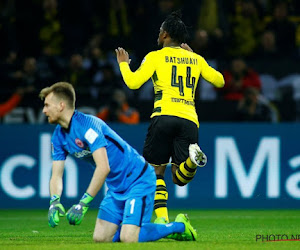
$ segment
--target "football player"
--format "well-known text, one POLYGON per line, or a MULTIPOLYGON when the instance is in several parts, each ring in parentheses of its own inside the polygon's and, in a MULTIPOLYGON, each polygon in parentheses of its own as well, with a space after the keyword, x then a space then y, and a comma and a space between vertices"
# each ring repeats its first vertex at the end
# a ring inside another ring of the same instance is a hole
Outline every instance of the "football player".
POLYGON ((132 72, 129 66, 130 59, 127 51, 120 47, 116 50, 117 60, 125 83, 131 89, 138 89, 151 77, 153 82, 155 95, 153 112, 151 116, 151 121, 146 138, 143 151, 143 155, 148 162, 154 166, 157 178, 154 207, 158 220, 169 222, 167 207, 168 194, 164 178, 165 170, 171 157, 173 182, 179 186, 183 186, 190 182, 194 177, 198 166, 201 167, 205 166, 207 158, 198 145, 198 130, 199 124, 195 106, 195 93, 200 76, 217 87, 220 88, 224 86, 224 79, 221 73, 210 67, 204 58, 194 53, 190 47, 185 43, 188 34, 186 26, 182 20, 180 12, 172 12, 161 25, 158 37, 158 44, 162 49, 148 53, 143 60, 138 70, 132 72))
POLYGON ((93 237, 96 242, 120 241, 125 242, 137 242, 154 241, 173 233, 178 233, 181 240, 196 240, 197 234, 191 225, 187 216, 181 213, 177 216, 175 222, 166 225, 149 223, 152 215, 156 179, 153 167, 146 162, 144 158, 140 155, 102 120, 94 116, 81 113, 75 109, 75 90, 71 84, 64 82, 59 82, 41 90, 40 97, 44 102, 43 112, 47 117, 49 123, 57 125, 52 137, 52 173, 50 181, 50 191, 51 197, 48 218, 49 226, 54 227, 58 225, 60 216, 65 216, 65 210, 60 200, 63 187, 63 176, 66 157, 69 154, 88 162, 94 167, 94 172, 89 185, 79 202, 71 207, 66 214, 67 219, 71 225, 80 225, 93 199, 106 181, 108 191, 100 206, 93 237))

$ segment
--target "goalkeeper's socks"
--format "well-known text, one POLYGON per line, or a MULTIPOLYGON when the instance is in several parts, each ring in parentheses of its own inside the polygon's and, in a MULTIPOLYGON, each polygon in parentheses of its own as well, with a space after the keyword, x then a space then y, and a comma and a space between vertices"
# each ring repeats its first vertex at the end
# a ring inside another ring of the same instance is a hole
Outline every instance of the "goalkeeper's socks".
POLYGON ((157 218, 165 218, 166 221, 169 222, 167 206, 168 194, 165 181, 164 182, 164 177, 160 175, 157 175, 156 185, 156 189, 154 201, 154 210, 156 214, 157 218))
POLYGON ((142 224, 139 235, 139 242, 144 242, 155 241, 165 237, 170 234, 175 233, 183 233, 185 230, 185 226, 183 223, 179 222, 171 222, 173 223, 164 224, 160 224, 148 223, 142 224))
POLYGON ((117 230, 113 238, 112 242, 120 242, 120 237, 121 225, 120 225, 117 230))
POLYGON ((194 177, 196 173, 197 167, 198 166, 193 163, 192 162, 190 158, 188 158, 185 162, 181 163, 175 174, 177 180, 177 182, 178 180, 182 187, 183 186, 190 182, 194 177))

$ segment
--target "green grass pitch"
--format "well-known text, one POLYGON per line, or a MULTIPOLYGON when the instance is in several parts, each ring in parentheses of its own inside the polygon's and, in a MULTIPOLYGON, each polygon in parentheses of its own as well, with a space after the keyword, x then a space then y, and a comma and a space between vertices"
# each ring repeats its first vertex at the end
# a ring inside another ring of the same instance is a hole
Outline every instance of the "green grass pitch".
MULTIPOLYGON (((92 235, 97 214, 96 210, 89 211, 80 226, 69 226, 65 218, 62 218, 59 226, 54 229, 50 228, 47 224, 47 210, 0 210, 0 249, 76 249, 145 249, 155 249, 159 250, 170 249, 174 250, 197 249, 300 249, 300 241, 267 241, 256 240, 256 235, 270 236, 272 240, 274 236, 280 239, 285 239, 287 238, 275 235, 286 235, 290 240, 292 237, 300 237, 300 210, 186 210, 193 225, 198 230, 198 240, 195 242, 181 242, 165 239, 159 241, 146 243, 107 243, 97 244, 93 242, 92 235)), ((174 219, 179 210, 171 210, 169 218, 174 219)))

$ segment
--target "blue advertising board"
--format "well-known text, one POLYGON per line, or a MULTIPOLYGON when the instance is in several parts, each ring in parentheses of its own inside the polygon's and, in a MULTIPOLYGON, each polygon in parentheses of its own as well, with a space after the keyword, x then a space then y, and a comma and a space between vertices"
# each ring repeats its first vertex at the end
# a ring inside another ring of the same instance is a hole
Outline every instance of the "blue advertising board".
MULTIPOLYGON (((298 208, 300 196, 300 157, 299 136, 300 124, 228 124, 216 124, 202 123, 199 129, 199 144, 208 157, 208 164, 203 168, 198 168, 197 173, 193 181, 185 187, 175 186, 172 181, 170 168, 166 170, 166 181, 169 193, 168 207, 173 208, 298 208)), ((0 125, 0 208, 46 208, 49 203, 49 181, 51 174, 51 135, 54 129, 53 125, 0 125)), ((85 163, 71 157, 66 162, 62 200, 66 207, 77 202, 85 191, 93 173, 93 169, 85 163)), ((141 153, 147 130, 148 124, 132 125, 110 124, 115 131, 141 153)), ((98 206, 106 190, 104 186, 93 203, 94 208, 98 206)))

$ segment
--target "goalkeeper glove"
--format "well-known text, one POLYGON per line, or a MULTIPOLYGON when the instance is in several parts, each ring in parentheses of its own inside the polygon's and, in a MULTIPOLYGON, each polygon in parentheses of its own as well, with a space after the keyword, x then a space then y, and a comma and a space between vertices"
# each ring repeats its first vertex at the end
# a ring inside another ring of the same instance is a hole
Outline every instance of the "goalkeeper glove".
POLYGON ((68 210, 67 215, 67 219, 71 225, 77 225, 81 224, 82 220, 83 220, 84 216, 88 210, 90 203, 93 199, 95 197, 93 197, 87 193, 85 193, 78 204, 74 205, 68 210))
POLYGON ((49 226, 55 228, 53 227, 58 226, 59 220, 59 216, 65 216, 65 210, 63 206, 60 202, 60 197, 57 195, 53 195, 50 200, 50 205, 48 213, 48 224, 49 226))

